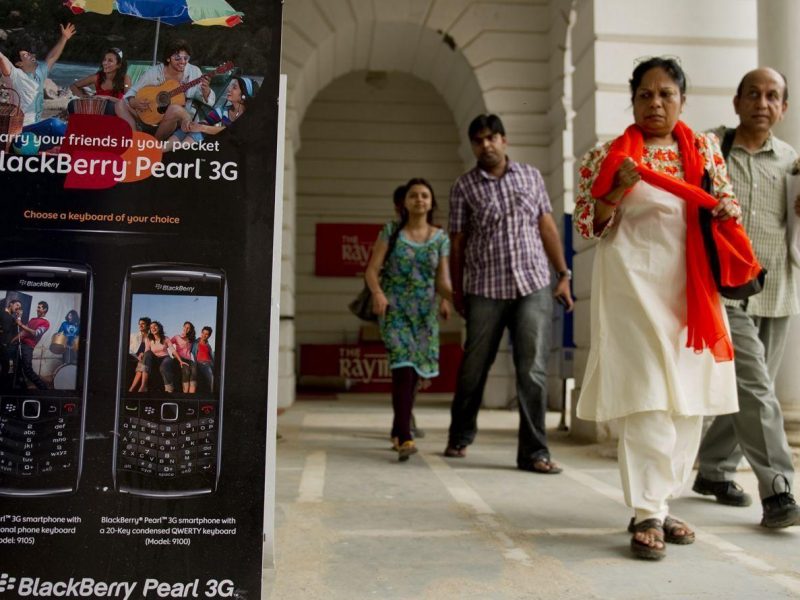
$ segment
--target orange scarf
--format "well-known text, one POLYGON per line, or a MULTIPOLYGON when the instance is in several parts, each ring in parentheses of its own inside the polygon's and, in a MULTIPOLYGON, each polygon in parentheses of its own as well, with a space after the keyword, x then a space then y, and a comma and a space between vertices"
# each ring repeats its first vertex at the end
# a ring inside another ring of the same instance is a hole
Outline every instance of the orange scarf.
MULTIPOLYGON (((641 164, 644 146, 642 130, 636 125, 630 125, 622 135, 613 141, 591 189, 592 197, 602 198, 612 191, 616 172, 626 157, 632 158, 637 164, 636 169, 644 181, 683 199, 687 205, 686 266, 687 323, 688 335, 687 346, 699 353, 708 347, 717 362, 733 360, 733 346, 724 323, 717 290, 705 248, 699 220, 699 208, 712 209, 719 201, 700 188, 705 166, 704 158, 695 145, 695 133, 680 120, 672 132, 678 143, 684 172, 685 181, 655 171, 641 164)), ((761 269, 744 228, 734 219, 712 219, 712 233, 719 257, 721 285, 735 287, 749 282, 759 274, 761 269)))

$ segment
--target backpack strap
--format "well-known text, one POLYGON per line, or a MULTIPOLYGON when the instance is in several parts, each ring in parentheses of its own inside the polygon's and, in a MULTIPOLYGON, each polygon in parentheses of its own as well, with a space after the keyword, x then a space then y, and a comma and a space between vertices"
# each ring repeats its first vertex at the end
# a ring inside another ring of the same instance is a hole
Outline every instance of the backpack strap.
POLYGON ((387 262, 397 242, 401 229, 398 223, 393 223, 394 226, 389 238, 387 251, 384 257, 383 266, 387 262))
POLYGON ((726 128, 723 138, 721 142, 721 151, 724 159, 727 161, 729 155, 733 144, 736 132, 736 129, 732 128, 726 128))

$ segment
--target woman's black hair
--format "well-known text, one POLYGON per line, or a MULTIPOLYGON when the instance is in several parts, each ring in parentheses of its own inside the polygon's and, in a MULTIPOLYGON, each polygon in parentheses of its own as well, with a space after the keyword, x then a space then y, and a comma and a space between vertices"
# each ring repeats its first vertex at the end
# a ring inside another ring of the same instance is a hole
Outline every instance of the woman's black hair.
POLYGON ((259 87, 258 83, 254 80, 250 78, 245 78, 241 76, 234 76, 233 79, 237 81, 241 92, 242 103, 247 107, 248 102, 255 96, 258 91, 259 87), (250 86, 246 85, 249 81, 250 86))
MULTIPOLYGON (((125 92, 125 79, 128 67, 126 58, 125 60, 122 50, 118 48, 107 48, 103 54, 103 58, 107 54, 113 54, 117 59, 119 67, 115 73, 112 85, 112 91, 116 94, 120 94, 125 92)), ((98 69, 97 74, 101 77, 100 84, 104 83, 106 76, 101 64, 100 68, 98 69)))
MULTIPOLYGON (((165 336, 163 326, 159 321, 152 320, 150 325, 155 324, 157 327, 157 334, 161 343, 163 343, 165 336)), ((148 337, 151 341, 155 341, 155 337, 152 332, 148 332, 148 337)))
MULTIPOLYGON (((428 212, 427 217, 427 221, 429 224, 433 224, 433 214, 437 207, 437 204, 434 191, 432 185, 425 178, 412 178, 404 186, 406 196, 413 185, 422 185, 428 188, 431 194, 431 208, 428 212)), ((398 229, 402 229, 407 223, 409 218, 409 214, 403 201, 399 206, 401 220, 398 229)))
POLYGON ((65 320, 72 323, 72 324, 79 325, 80 323, 79 313, 75 310, 71 308, 66 315, 65 320), (70 322, 70 317, 72 314, 73 318, 70 322))
POLYGON ((678 87, 682 97, 686 92, 686 78, 685 74, 677 60, 672 58, 658 57, 652 57, 636 66, 629 81, 631 93, 631 102, 634 102, 636 93, 646 73, 655 68, 662 68, 678 87))
POLYGON ((190 326, 190 330, 187 334, 187 340, 192 343, 195 341, 196 337, 196 333, 195 326, 190 321, 186 321, 185 323, 184 321, 184 326, 188 324, 190 326))

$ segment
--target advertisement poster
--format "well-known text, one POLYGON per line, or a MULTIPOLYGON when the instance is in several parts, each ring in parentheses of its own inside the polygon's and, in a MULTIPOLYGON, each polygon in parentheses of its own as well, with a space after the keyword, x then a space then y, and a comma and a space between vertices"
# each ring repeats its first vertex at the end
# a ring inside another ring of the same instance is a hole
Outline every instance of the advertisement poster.
POLYGON ((2 199, 0 269, 0 598, 260 598, 261 592, 266 436, 278 120, 281 6, 280 0, 49 0, 45 2, 0 2, 0 59, 5 60, 0 91, 0 192, 2 199))
POLYGON ((316 223, 315 244, 315 275, 333 277, 362 277, 366 269, 373 246, 384 224, 370 224, 316 223))
MULTIPOLYGON (((391 393, 391 372, 385 346, 380 342, 361 341, 357 344, 304 344, 300 345, 299 372, 301 377, 323 378, 330 380, 336 379, 351 393, 391 393)), ((439 361, 440 375, 432 379, 429 386, 422 393, 455 393, 459 365, 464 351, 460 342, 447 339, 453 335, 445 332, 441 340, 439 361)))

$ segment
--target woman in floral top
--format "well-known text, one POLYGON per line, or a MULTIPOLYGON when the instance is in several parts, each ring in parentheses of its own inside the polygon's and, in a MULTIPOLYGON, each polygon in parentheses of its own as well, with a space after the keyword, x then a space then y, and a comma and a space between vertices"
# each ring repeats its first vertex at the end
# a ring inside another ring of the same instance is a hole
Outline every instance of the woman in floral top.
POLYGON ((417 385, 420 378, 428 379, 438 375, 439 340, 438 333, 438 311, 445 319, 449 317, 452 294, 447 257, 449 253, 449 239, 442 230, 432 225, 436 202, 432 186, 425 179, 415 178, 406 183, 405 201, 400 208, 400 222, 386 224, 375 245, 364 277, 373 295, 373 311, 378 315, 381 334, 387 349, 392 377, 392 398, 394 413, 392 433, 400 462, 404 461, 417 451, 410 429, 410 421, 417 385), (437 291, 444 299, 437 312, 436 295, 437 291), (393 252, 386 256, 390 246, 393 252))
POLYGON ((698 192, 717 219, 738 218, 739 213, 716 137, 694 133, 678 119, 685 101, 685 76, 676 60, 653 58, 637 66, 630 82, 635 123, 617 139, 589 152, 582 161, 574 225, 584 238, 599 238, 593 267, 591 306, 591 346, 578 407, 578 417, 591 421, 614 421, 619 433, 619 462, 626 503, 635 510, 629 526, 632 553, 638 558, 657 559, 665 557, 665 542, 687 544, 694 542, 694 532, 686 524, 668 515, 667 499, 677 496, 690 474, 699 444, 703 416, 734 412, 738 409, 732 353, 727 326, 702 243, 697 200, 698 192), (699 191, 704 171, 711 177, 711 197, 699 191))

